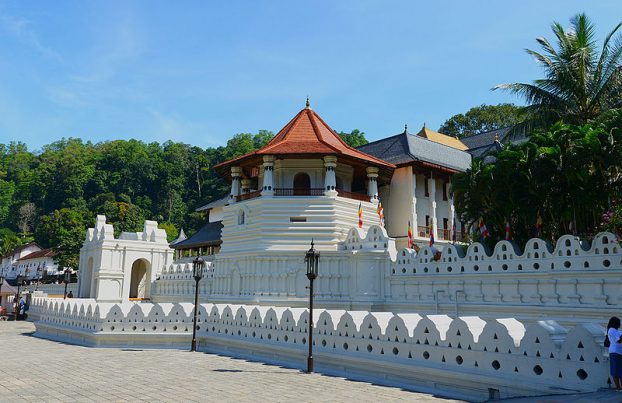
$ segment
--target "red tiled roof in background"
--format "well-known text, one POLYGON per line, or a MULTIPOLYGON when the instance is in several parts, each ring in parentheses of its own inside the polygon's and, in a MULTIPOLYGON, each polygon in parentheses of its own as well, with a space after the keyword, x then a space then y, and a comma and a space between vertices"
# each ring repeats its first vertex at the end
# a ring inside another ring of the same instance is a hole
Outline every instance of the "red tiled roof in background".
POLYGON ((39 251, 33 252, 17 260, 18 261, 30 260, 31 259, 45 257, 54 257, 55 253, 52 248, 47 248, 49 249, 44 249, 39 251))
POLYGON ((305 154, 322 155, 335 155, 366 162, 379 167, 393 169, 394 165, 348 146, 321 118, 318 114, 308 106, 297 114, 290 122, 286 124, 266 146, 256 151, 219 164, 213 167, 218 170, 237 162, 251 158, 266 155, 285 155, 300 156, 305 154))

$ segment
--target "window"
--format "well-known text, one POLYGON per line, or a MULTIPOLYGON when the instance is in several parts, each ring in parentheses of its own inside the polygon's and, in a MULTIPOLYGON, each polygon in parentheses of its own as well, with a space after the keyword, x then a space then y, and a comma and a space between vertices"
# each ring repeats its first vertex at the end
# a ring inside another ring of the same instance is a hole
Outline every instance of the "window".
POLYGON ((425 218, 426 227, 428 227, 430 223, 429 220, 430 222, 430 216, 428 215, 426 215, 425 218))
POLYGON ((448 200, 447 187, 447 182, 444 181, 443 184, 443 200, 446 201, 448 200))
POLYGON ((445 218, 443 220, 443 227, 446 231, 448 228, 448 220, 449 219, 445 218))
POLYGON ((427 177, 424 177, 424 187, 425 197, 429 197, 430 196, 429 191, 429 181, 427 177))
POLYGON ((244 225, 245 223, 245 211, 241 209, 238 214, 238 225, 244 225))

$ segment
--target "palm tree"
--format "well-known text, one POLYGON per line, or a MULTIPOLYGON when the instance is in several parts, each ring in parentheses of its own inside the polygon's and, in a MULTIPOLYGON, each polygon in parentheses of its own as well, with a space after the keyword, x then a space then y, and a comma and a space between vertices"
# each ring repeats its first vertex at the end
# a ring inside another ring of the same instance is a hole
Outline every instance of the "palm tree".
POLYGON ((500 84, 492 89, 503 89, 522 97, 529 103, 526 109, 529 119, 517 129, 529 130, 534 127, 547 127, 559 120, 563 120, 567 123, 582 124, 589 122, 607 110, 622 107, 622 35, 615 35, 622 23, 618 24, 606 37, 599 55, 595 38, 595 28, 585 14, 578 14, 571 19, 571 27, 567 31, 558 23, 552 24, 552 30, 556 38, 557 50, 544 36, 536 39, 542 48, 542 52, 526 49, 527 53, 533 56, 544 69, 545 78, 536 80, 531 84, 524 83, 500 84))

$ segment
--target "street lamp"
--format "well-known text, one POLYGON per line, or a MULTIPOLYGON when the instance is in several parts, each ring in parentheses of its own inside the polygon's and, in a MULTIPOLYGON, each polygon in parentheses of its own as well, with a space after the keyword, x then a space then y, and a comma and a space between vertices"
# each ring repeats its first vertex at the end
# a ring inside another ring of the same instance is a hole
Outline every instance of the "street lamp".
POLYGON ((309 291, 310 289, 309 304, 309 309, 308 346, 307 369, 307 373, 313 372, 313 359, 312 350, 313 342, 312 338, 313 334, 313 281, 317 278, 318 274, 320 253, 314 249, 314 243, 312 239, 311 248, 307 251, 305 256, 306 268, 307 269, 306 274, 310 282, 309 291))
POLYGON ((193 320, 193 331, 191 347, 191 351, 196 351, 196 329, 197 325, 198 303, 198 296, 199 282, 203 276, 203 270, 205 266, 205 261, 200 257, 198 257, 193 260, 193 276, 196 282, 195 287, 194 317, 193 320))
POLYGON ((64 272, 64 280, 65 284, 64 291, 64 299, 66 299, 67 295, 67 286, 71 279, 71 270, 68 268, 66 268, 64 272))

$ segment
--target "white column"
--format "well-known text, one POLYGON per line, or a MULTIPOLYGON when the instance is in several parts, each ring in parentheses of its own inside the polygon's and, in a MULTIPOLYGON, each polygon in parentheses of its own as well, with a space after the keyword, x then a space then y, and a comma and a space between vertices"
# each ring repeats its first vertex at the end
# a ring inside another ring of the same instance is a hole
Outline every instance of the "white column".
POLYGON ((432 221, 433 233, 436 241, 438 237, 438 230, 436 214, 436 182, 432 172, 428 181, 429 187, 428 185, 429 195, 429 214, 432 221))
POLYGON ((324 160, 325 174, 325 183, 324 194, 330 197, 334 197, 337 195, 336 186, 336 180, 335 171, 337 163, 337 158, 334 156, 326 156, 322 159, 324 160))
POLYGON ((231 169, 232 182, 231 186, 230 199, 235 199, 236 196, 239 196, 240 192, 240 188, 241 168, 238 166, 232 166, 231 169))
POLYGON ((263 166, 264 171, 263 176, 263 187, 261 193, 262 197, 269 196, 273 196, 274 192, 273 176, 274 164, 274 156, 265 155, 263 158, 264 163, 263 166))
POLYGON ((418 236, 417 207, 417 199, 416 195, 417 181, 417 175, 413 170, 412 175, 412 204, 411 219, 411 223, 413 234, 413 238, 418 236))
MULTIPOLYGON (((455 210, 453 197, 449 192, 450 190, 451 178, 446 185, 447 187, 446 191, 447 191, 448 198, 449 214, 449 239, 452 240, 453 238, 453 232, 454 222, 455 210)), ((456 230, 458 229, 456 224, 456 230)))
POLYGON ((366 169, 368 180, 368 195, 373 203, 378 197, 378 185, 377 187, 378 168, 374 167, 367 167, 366 169))

